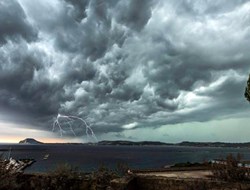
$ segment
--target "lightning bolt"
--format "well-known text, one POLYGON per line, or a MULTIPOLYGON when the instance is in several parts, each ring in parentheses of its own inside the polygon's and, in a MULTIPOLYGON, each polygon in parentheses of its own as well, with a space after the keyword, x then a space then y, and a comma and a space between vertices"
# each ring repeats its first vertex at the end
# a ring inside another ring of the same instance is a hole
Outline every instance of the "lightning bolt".
POLYGON ((81 122, 81 125, 84 129, 85 127, 85 132, 88 139, 94 139, 97 143, 98 141, 98 140, 94 132, 89 124, 83 119, 79 117, 71 115, 66 115, 58 114, 53 124, 52 132, 54 132, 56 127, 58 127, 60 132, 60 136, 62 137, 64 132, 65 134, 66 132, 62 126, 62 120, 66 121, 66 126, 68 126, 71 132, 76 136, 76 134, 73 127, 72 123, 78 120, 81 122))

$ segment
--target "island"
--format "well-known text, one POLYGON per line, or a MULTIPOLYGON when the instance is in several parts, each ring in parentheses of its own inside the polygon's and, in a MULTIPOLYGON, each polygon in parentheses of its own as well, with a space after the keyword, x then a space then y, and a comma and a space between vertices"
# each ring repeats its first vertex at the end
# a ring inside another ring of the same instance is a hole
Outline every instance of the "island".
POLYGON ((45 144, 32 138, 27 138, 18 142, 20 143, 18 144, 45 144))

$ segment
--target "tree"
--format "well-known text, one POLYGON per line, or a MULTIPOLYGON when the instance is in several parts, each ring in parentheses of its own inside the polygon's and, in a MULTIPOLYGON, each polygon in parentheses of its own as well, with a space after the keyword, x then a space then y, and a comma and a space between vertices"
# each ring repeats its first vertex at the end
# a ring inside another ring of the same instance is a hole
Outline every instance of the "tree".
POLYGON ((250 74, 247 82, 247 86, 245 90, 245 94, 244 94, 246 99, 250 102, 250 74))

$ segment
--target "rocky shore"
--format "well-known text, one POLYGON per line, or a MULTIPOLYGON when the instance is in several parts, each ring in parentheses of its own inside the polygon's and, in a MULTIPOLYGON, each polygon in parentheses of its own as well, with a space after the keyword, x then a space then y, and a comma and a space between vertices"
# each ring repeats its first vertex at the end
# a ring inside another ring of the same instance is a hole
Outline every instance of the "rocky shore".
POLYGON ((4 169, 5 169, 11 172, 12 173, 22 173, 25 169, 26 168, 34 163, 36 161, 33 159, 22 159, 16 160, 12 158, 9 158, 11 159, 1 161, 1 164, 0 165, 6 168, 1 168, 4 169))
POLYGON ((68 165, 62 165, 53 171, 41 174, 28 174, 22 173, 23 169, 29 165, 27 164, 32 164, 32 160, 20 161, 9 159, 11 160, 1 162, 0 173, 0 189, 13 190, 19 190, 23 189, 28 190, 58 189, 65 190, 71 189, 94 190, 233 190, 246 190, 250 189, 250 172, 249 168, 238 167, 239 160, 238 160, 231 155, 229 155, 222 165, 222 163, 209 163, 199 164, 195 163, 177 164, 170 168, 165 168, 161 170, 131 170, 125 165, 120 165, 115 171, 103 166, 97 170, 90 173, 84 173, 68 165))

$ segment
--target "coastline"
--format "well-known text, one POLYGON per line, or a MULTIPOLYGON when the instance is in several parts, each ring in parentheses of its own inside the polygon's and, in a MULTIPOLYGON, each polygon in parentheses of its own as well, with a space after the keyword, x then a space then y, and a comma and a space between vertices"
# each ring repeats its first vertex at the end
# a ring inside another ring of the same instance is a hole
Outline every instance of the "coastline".
POLYGON ((100 145, 92 146, 84 144, 44 144, 40 145, 20 144, 15 145, 0 145, 0 154, 4 152, 7 157, 10 146, 12 149, 11 156, 15 159, 33 159, 37 162, 25 170, 26 173, 42 172, 46 173, 48 171, 55 169, 58 164, 69 163, 74 166, 79 167, 80 171, 91 172, 97 169, 102 164, 104 164, 111 168, 115 168, 118 163, 127 163, 133 170, 153 169, 151 168, 161 169, 168 165, 173 165, 177 163, 210 161, 227 155, 231 153, 235 154, 239 153, 244 155, 244 160, 250 160, 249 148, 230 148, 208 147, 163 146, 138 146, 100 145), (47 160, 42 159, 49 153, 49 156, 47 160))

